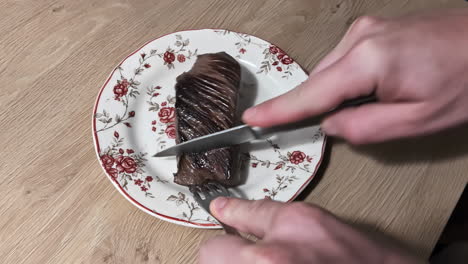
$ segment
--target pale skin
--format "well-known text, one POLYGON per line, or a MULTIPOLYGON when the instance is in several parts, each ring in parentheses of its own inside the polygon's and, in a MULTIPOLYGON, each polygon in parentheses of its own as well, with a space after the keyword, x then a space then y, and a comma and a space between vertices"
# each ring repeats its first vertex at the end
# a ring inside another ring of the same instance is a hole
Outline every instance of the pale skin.
MULTIPOLYGON (((287 93, 248 110, 244 113, 243 120, 250 125, 269 126, 296 121, 330 110, 344 100, 375 92, 380 102, 341 111, 325 119, 322 125, 327 135, 340 137, 353 144, 365 144, 428 134, 459 125, 468 121, 468 16, 468 8, 411 15, 398 18, 361 17, 352 25, 339 44, 315 66, 306 82, 287 93)), ((200 264, 221 263, 263 263, 267 264, 318 263, 419 263, 417 259, 408 256, 400 250, 375 241, 341 221, 331 214, 315 206, 302 203, 285 204, 269 200, 251 201, 236 199, 219 198, 211 203, 211 212, 220 220, 260 239, 256 242, 229 235, 220 236, 206 242, 200 249, 200 264)))

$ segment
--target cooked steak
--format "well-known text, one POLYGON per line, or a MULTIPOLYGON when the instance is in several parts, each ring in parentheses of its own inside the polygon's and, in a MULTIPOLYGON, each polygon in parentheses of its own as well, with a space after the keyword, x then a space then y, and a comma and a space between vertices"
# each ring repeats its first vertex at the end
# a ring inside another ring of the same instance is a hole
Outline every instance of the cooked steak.
MULTIPOLYGON (((191 70, 178 76, 176 86, 176 123, 177 133, 176 142, 181 143, 197 137, 209 134, 230 128, 234 126, 237 118, 236 111, 241 75, 241 71, 239 63, 224 51, 219 53, 200 55, 191 70)), ((175 183, 187 186, 201 184, 207 181, 216 181, 226 186, 233 186, 241 183, 238 171, 239 155, 238 147, 234 146, 197 153, 191 153, 183 154, 178 157, 178 170, 174 178, 175 183)))

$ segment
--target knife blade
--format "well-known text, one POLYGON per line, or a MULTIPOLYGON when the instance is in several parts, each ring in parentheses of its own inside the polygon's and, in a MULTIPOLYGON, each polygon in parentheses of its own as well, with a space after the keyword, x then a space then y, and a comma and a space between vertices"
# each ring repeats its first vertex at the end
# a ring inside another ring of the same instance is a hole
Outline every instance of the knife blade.
POLYGON ((201 151, 213 149, 239 144, 253 140, 261 138, 261 128, 251 127, 247 125, 241 125, 235 127, 200 137, 175 145, 157 153, 152 157, 161 157, 177 155, 182 153, 193 152, 201 152, 201 151))
POLYGON ((348 107, 357 106, 378 101, 375 95, 371 93, 371 95, 350 100, 344 102, 337 107, 323 114, 308 119, 293 123, 284 125, 266 128, 256 127, 252 127, 245 124, 221 131, 207 135, 198 137, 165 149, 152 156, 155 157, 164 157, 178 155, 184 153, 195 153, 213 149, 225 147, 240 144, 251 141, 264 138, 270 135, 280 132, 285 132, 311 126, 316 125, 326 116, 332 113, 348 107))

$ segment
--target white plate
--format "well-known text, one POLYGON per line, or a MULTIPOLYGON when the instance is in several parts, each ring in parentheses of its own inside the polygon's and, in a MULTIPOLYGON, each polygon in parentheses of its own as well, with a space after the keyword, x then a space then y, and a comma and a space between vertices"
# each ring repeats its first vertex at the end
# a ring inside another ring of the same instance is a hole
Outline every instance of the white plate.
MULTIPOLYGON (((196 59, 196 54, 212 53, 224 51, 237 59, 242 65, 242 82, 240 102, 242 109, 257 104, 294 88, 307 78, 307 74, 284 52, 272 44, 253 36, 224 30, 204 29, 172 33, 150 42, 130 55, 114 70, 100 91, 95 105, 93 119, 93 134, 96 151, 105 172, 116 188, 131 202, 144 211, 163 220, 182 225, 203 228, 219 228, 219 224, 195 203, 187 188, 173 183, 173 175, 176 171, 176 158, 150 158, 157 151, 175 144, 174 110, 176 77, 191 68, 196 59)), ((325 137, 318 126, 278 135, 268 141, 258 142, 243 148, 243 172, 247 176, 246 183, 233 190, 236 195, 249 199, 261 199, 267 196, 279 201, 292 201, 312 179, 321 161, 325 144, 325 137)))

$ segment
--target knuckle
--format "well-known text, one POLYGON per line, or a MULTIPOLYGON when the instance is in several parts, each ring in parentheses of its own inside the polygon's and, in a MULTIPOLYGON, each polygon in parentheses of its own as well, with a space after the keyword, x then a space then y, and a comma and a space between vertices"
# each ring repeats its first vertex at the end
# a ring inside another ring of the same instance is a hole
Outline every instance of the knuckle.
POLYGON ((330 237, 331 233, 329 225, 335 221, 333 217, 325 210, 319 207, 297 202, 298 203, 293 203, 286 207, 281 212, 275 219, 275 235, 280 237, 287 236, 288 234, 300 232, 305 228, 313 231, 313 237, 310 233, 303 235, 316 239, 318 238, 323 239, 327 239, 330 237))
POLYGON ((288 205, 282 210, 278 213, 277 217, 277 221, 283 223, 288 222, 296 224, 300 224, 306 222, 314 221, 318 219, 322 219, 325 213, 321 208, 313 206, 307 205, 309 204, 299 202, 295 202, 288 205))
POLYGON ((261 209, 266 207, 266 205, 271 201, 264 199, 260 200, 255 200, 248 204, 247 209, 248 210, 252 212, 255 212, 261 210, 261 209))
POLYGON ((350 143, 353 145, 362 145, 368 143, 369 139, 368 137, 361 133, 355 132, 355 130, 350 130, 354 132, 345 132, 344 138, 350 143))
POLYGON ((353 65, 352 66, 360 65, 360 70, 368 71, 371 73, 387 65, 388 63, 388 51, 385 36, 371 36, 360 40, 350 52, 349 55, 353 65))
POLYGON ((200 247, 199 254, 199 256, 198 256, 201 262, 204 263, 206 263, 202 261, 209 260, 212 253, 209 252, 212 252, 212 248, 213 240, 209 240, 204 242, 203 242, 200 247))
POLYGON ((375 27, 381 23, 381 19, 377 17, 373 16, 360 16, 362 17, 358 17, 354 22, 352 27, 353 31, 361 32, 363 31, 367 31, 372 28, 375 27))
POLYGON ((286 264, 290 263, 288 255, 283 248, 279 247, 269 246, 252 246, 244 249, 247 252, 243 252, 255 263, 268 264, 286 264))
POLYGON ((358 54, 359 55, 369 55, 373 56, 377 55, 381 55, 381 54, 383 50, 383 44, 381 40, 376 37, 368 37, 358 42, 355 49, 354 49, 358 54))
POLYGON ((416 130, 420 129, 424 127, 434 119, 434 116, 436 116, 440 109, 435 104, 431 102, 430 104, 425 103, 421 104, 415 108, 415 111, 412 111, 407 114, 407 122, 406 120, 407 129, 416 130))
POLYGON ((359 145, 367 143, 370 138, 369 137, 366 133, 366 131, 362 130, 357 121, 349 121, 347 122, 342 124, 342 132, 341 130, 342 137, 352 144, 355 145, 359 145))

